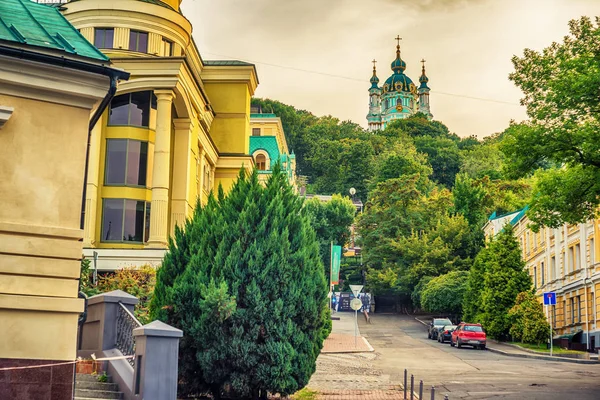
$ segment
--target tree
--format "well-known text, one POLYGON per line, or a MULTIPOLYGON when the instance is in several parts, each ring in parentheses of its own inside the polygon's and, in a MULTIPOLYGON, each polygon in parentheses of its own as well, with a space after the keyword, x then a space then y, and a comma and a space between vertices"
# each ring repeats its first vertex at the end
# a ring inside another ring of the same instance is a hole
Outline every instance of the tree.
POLYGON ((473 318, 475 322, 481 322, 490 336, 499 339, 506 338, 512 324, 507 312, 514 306, 517 294, 524 291, 531 290, 532 284, 530 277, 524 268, 525 264, 522 258, 520 247, 514 236, 512 226, 508 223, 504 228, 489 244, 487 249, 478 255, 468 277, 464 308, 466 317, 473 318))
POLYGON ((514 305, 509 312, 509 317, 512 321, 512 325, 510 329, 510 335, 516 340, 525 343, 539 344, 546 342, 549 338, 550 326, 545 317, 542 304, 537 300, 534 294, 530 291, 525 291, 518 294, 514 305))
POLYGON ((235 398, 266 398, 268 393, 290 394, 305 386, 315 370, 316 358, 331 327, 327 305, 327 286, 320 258, 316 235, 307 216, 302 213, 303 201, 295 194, 277 164, 265 188, 259 183, 256 171, 248 178, 242 171, 227 198, 220 189, 218 199, 211 196, 206 206, 197 207, 184 232, 179 230, 171 242, 163 264, 158 271, 156 291, 152 307, 153 315, 185 332, 180 347, 180 395, 195 396, 211 391, 217 399, 224 393, 235 398))
POLYGON ((461 164, 461 154, 455 141, 445 137, 439 137, 423 136, 415 138, 415 146, 419 152, 426 154, 433 171, 431 178, 434 181, 448 188, 452 187, 454 183, 456 174, 459 172, 461 164))
POLYGON ((463 296, 466 289, 466 284, 468 275, 468 271, 452 271, 448 273, 434 278, 425 284, 424 288, 421 294, 421 304, 424 309, 430 312, 437 313, 448 313, 461 316, 462 312, 463 296))
POLYGON ((587 16, 569 22, 570 35, 565 37, 562 43, 553 43, 541 52, 525 49, 523 57, 513 57, 515 70, 509 78, 525 93, 521 103, 526 106, 530 121, 510 126, 500 147, 509 159, 507 170, 510 176, 514 177, 527 175, 539 168, 557 167, 537 176, 536 193, 530 204, 529 216, 536 224, 556 227, 566 223, 579 223, 594 217, 600 204, 600 98, 597 91, 600 86, 600 48, 597 43, 600 38, 600 18, 593 22, 587 16))
POLYGON ((331 200, 325 203, 316 198, 305 201, 303 211, 308 217, 315 231, 319 245, 321 257, 324 267, 325 275, 329 277, 329 270, 331 262, 330 256, 331 256, 330 250, 331 242, 337 245, 344 246, 348 241, 350 237, 350 227, 353 223, 356 210, 352 202, 349 198, 337 194, 332 196, 331 200))

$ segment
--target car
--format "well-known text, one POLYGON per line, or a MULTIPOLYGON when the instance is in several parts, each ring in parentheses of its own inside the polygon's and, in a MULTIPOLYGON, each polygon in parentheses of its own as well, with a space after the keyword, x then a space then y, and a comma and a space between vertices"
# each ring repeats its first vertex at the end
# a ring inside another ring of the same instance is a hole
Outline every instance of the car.
POLYGON ((456 329, 457 325, 445 325, 438 333, 438 342, 443 343, 447 341, 449 342, 451 340, 451 336, 452 332, 456 329))
POLYGON ((450 342, 451 346, 460 348, 465 345, 473 346, 473 348, 478 348, 485 351, 486 345, 486 335, 481 325, 477 323, 465 323, 463 322, 458 325, 451 335, 450 342))
POLYGON ((447 318, 434 318, 430 324, 428 331, 428 338, 434 340, 436 340, 438 335, 438 329, 440 329, 447 325, 452 325, 452 322, 447 318))

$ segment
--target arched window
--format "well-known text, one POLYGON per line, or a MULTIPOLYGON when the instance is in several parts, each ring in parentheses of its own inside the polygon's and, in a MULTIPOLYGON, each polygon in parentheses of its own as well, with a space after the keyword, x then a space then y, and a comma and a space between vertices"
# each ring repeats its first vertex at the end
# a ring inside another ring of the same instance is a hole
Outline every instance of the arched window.
POLYGON ((261 171, 265 171, 266 169, 266 158, 264 154, 258 154, 255 159, 257 169, 261 171))

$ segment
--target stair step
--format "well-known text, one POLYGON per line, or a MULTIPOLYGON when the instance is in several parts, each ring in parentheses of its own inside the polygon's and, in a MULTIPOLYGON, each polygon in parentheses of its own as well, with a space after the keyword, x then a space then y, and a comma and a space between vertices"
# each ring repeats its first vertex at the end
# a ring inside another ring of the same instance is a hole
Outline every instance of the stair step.
MULTIPOLYGON (((100 375, 82 374, 76 374, 76 383, 77 381, 84 382, 82 381, 89 382, 98 382, 98 376, 100 375)), ((111 378, 112 377, 108 376, 108 381, 109 383, 112 382, 111 378)))
POLYGON ((96 390, 80 389, 76 388, 75 393, 75 397, 78 398, 84 397, 82 398, 105 399, 114 399, 119 400, 123 398, 121 392, 110 391, 96 390))
POLYGON ((94 381, 96 382, 90 381, 76 381, 75 388, 78 389, 100 390, 103 391, 118 391, 118 385, 115 383, 102 382, 94 381))

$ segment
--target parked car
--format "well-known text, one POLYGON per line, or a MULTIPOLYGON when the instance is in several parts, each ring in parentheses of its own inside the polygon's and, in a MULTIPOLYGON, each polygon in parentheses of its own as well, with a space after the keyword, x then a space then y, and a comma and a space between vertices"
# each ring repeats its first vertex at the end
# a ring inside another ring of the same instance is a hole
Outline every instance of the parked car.
POLYGON ((438 333, 438 342, 442 343, 449 342, 451 339, 452 332, 456 329, 457 325, 445 325, 438 333))
POLYGON ((452 332, 450 342, 451 346, 456 346, 460 349, 463 345, 467 345, 484 350, 486 347, 486 335, 481 325, 482 324, 466 323, 460 323, 454 331, 452 332))
POLYGON ((438 336, 438 329, 440 329, 447 325, 452 325, 452 322, 447 318, 434 318, 430 324, 428 331, 428 338, 434 340, 436 340, 438 336))

